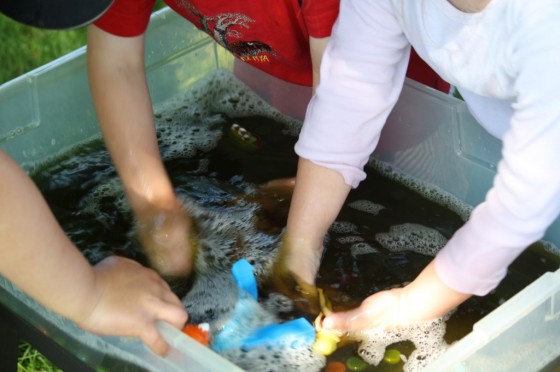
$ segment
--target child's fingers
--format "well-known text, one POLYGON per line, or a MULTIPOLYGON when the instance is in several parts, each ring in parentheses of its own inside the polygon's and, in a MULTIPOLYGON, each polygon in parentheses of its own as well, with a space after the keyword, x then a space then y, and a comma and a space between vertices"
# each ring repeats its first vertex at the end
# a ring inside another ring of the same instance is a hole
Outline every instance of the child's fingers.
POLYGON ((140 336, 141 340, 153 351, 157 354, 163 356, 169 352, 170 348, 168 344, 160 334, 156 328, 154 323, 150 323, 150 325, 146 327, 143 331, 140 336))
POLYGON ((164 321, 178 329, 182 329, 187 321, 188 319, 188 314, 183 306, 179 301, 179 305, 173 303, 165 302, 159 307, 157 319, 164 321))

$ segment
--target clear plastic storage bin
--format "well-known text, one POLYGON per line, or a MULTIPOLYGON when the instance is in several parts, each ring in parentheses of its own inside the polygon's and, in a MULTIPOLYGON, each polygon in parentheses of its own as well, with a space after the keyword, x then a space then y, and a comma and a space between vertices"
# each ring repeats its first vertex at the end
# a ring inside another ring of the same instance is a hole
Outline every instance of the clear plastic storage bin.
MULTIPOLYGON (((480 203, 491 185, 501 148, 500 142, 489 135, 471 118, 463 101, 408 80, 399 101, 389 120, 374 156, 417 178, 436 185, 471 205, 480 203)), ((28 170, 46 159, 100 134, 87 82, 85 47, 66 56, 5 84, 0 87, 0 147, 28 170)), ((544 275, 475 325, 473 332, 454 344, 430 369, 446 371, 518 370, 523 371, 539 370, 560 355, 560 295, 560 272, 544 275)), ((73 324, 45 309, 20 291, 10 281, 0 278, 0 301, 8 310, 94 369, 125 370, 144 369, 158 371, 190 370, 203 371, 234 371, 240 369, 210 350, 185 337, 178 331, 164 324, 159 325, 166 338, 173 346, 172 352, 166 359, 153 354, 140 341, 115 337, 102 337, 82 331, 73 324)), ((167 8, 153 15, 148 31, 146 53, 148 80, 153 103, 157 105, 186 90, 206 75, 218 69, 233 69, 233 58, 208 37, 167 8)), ((560 247, 560 221, 556 220, 544 238, 560 247)))

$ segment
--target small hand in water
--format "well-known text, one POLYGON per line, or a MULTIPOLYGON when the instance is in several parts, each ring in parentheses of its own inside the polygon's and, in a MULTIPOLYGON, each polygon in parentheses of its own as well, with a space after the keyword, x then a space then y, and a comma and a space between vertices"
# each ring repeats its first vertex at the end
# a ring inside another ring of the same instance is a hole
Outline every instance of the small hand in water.
POLYGON ((291 239, 285 235, 282 240, 278 257, 275 261, 270 279, 268 283, 272 290, 285 294, 293 300, 297 308, 313 315, 319 314, 320 310, 318 291, 314 283, 316 274, 320 263, 320 252, 318 257, 316 250, 304 249, 291 239))
POLYGON ((448 314, 471 295, 455 291, 446 285, 439 277, 433 260, 413 282, 401 288, 396 288, 375 293, 363 301, 358 308, 342 313, 334 313, 326 317, 323 323, 323 327, 336 329, 350 332, 381 327, 387 328, 430 321, 448 314))
POLYGON ((403 288, 396 288, 394 289, 378 292, 370 296, 363 301, 359 307, 345 312, 332 313, 326 316, 322 324, 324 328, 334 329, 349 332, 376 328, 381 327, 387 327, 407 324, 411 322, 414 308, 407 308, 402 297, 402 292, 403 288))
POLYGON ((153 268, 165 277, 184 277, 189 275, 193 267, 197 244, 194 229, 192 222, 186 210, 178 203, 175 207, 171 209, 159 210, 144 214, 138 221, 136 227, 136 233, 140 243, 145 251, 153 268))
POLYGON ((281 264, 276 263, 274 266, 271 276, 266 284, 268 290, 278 292, 287 296, 294 302, 295 307, 301 311, 314 315, 319 314, 320 310, 318 291, 314 284, 307 283, 287 269, 281 264))
POLYGON ((272 180, 260 185, 256 191, 253 197, 255 201, 259 202, 264 209, 276 209, 280 205, 288 206, 295 186, 295 178, 284 178, 272 180))
POLYGON ((258 215, 257 228, 262 231, 269 233, 275 233, 279 232, 282 226, 285 226, 295 182, 295 178, 285 178, 269 181, 259 186, 254 193, 245 198, 251 202, 255 202, 259 204, 261 211, 258 215))
POLYGON ((108 257, 95 266, 95 293, 90 293, 92 306, 82 318, 77 320, 77 324, 84 329, 98 334, 134 337, 139 337, 155 352, 159 354, 165 354, 169 347, 158 331, 155 324, 157 320, 164 320, 180 330, 187 321, 188 316, 180 300, 170 289, 168 284, 154 271, 144 267, 132 260, 120 257, 108 257))

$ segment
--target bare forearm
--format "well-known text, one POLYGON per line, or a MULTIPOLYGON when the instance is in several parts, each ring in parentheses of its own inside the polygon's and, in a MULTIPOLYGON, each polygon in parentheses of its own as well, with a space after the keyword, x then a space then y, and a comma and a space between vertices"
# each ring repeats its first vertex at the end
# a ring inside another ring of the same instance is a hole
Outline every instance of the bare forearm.
POLYGON ((294 237, 305 237, 317 242, 322 242, 324 236, 339 212, 350 190, 350 186, 346 185, 341 175, 336 171, 317 165, 306 159, 300 158, 298 165, 297 177, 288 220, 287 231, 294 237))
POLYGON ((0 235, 3 239, 0 243, 0 272, 36 300, 52 310, 76 321, 80 321, 82 317, 87 316, 95 304, 90 303, 96 289, 95 277, 93 269, 62 231, 35 185, 13 160, 0 152, 0 172, 2 179, 0 186, 0 235))
POLYGON ((472 294, 467 294, 455 291, 446 285, 440 278, 437 273, 433 260, 418 276, 417 278, 403 289, 403 298, 410 308, 414 308, 413 317, 412 321, 423 321, 432 319, 443 316, 469 298, 472 294))
POLYGON ((88 69, 91 89, 104 139, 123 184, 131 206, 137 215, 152 205, 162 206, 166 204, 173 205, 175 200, 171 184, 160 158, 151 103, 144 70, 144 46, 143 36, 132 38, 119 38, 105 33, 94 26, 90 26, 88 33, 88 69))
POLYGON ((163 275, 182 276, 191 271, 194 249, 188 239, 190 230, 190 219, 176 197, 172 183, 168 176, 159 152, 153 113, 144 68, 144 36, 128 38, 114 36, 94 26, 90 26, 88 33, 88 69, 91 89, 104 139, 120 177, 128 200, 136 219, 137 236, 149 258, 152 266, 163 275))
POLYGON ((282 259, 290 271, 305 282, 312 284, 315 280, 315 276, 319 266, 324 237, 340 210, 350 189, 345 183, 341 175, 337 172, 317 165, 308 160, 300 158, 298 166, 296 181, 289 214, 282 252, 282 259))

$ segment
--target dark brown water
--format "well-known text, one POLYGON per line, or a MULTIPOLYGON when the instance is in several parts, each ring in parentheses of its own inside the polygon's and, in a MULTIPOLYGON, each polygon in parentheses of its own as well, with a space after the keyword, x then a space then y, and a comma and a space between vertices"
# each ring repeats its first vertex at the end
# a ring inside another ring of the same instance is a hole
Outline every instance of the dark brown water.
MULTIPOLYGON (((228 213, 249 203, 258 203, 261 207, 255 211, 257 230, 276 238, 286 222, 290 195, 281 194, 254 197, 255 186, 270 180, 295 176, 297 158, 293 152, 295 138, 284 134, 282 125, 266 118, 256 117, 231 119, 219 114, 210 123, 193 129, 189 135, 210 130, 217 140, 216 145, 189 152, 187 157, 173 149, 188 137, 176 128, 170 129, 161 125, 159 129, 160 146, 165 159, 165 164, 179 195, 188 197, 205 209, 228 213), (251 141, 244 141, 230 128, 235 122, 252 133, 251 141)), ((374 292, 411 281, 433 257, 409 251, 393 252, 386 249, 378 242, 379 233, 387 232, 392 226, 406 224, 421 225, 448 238, 463 224, 463 220, 454 212, 369 168, 368 177, 357 190, 353 190, 338 218, 336 227, 331 231, 317 281, 318 286, 327 289, 336 310, 358 302, 374 292), (366 212, 355 207, 358 200, 383 207, 377 214, 366 212)), ((114 169, 101 140, 81 146, 64 157, 48 163, 36 171, 33 176, 65 231, 91 263, 95 263, 109 255, 124 255, 146 264, 146 259, 131 237, 132 218, 128 210, 114 169)), ((450 343, 470 332, 473 324, 545 272, 557 269, 560 260, 536 244, 527 250, 511 265, 508 275, 496 290, 483 298, 472 298, 458 308, 447 323, 446 341, 450 343)), ((356 353, 357 345, 349 345, 339 350, 328 359, 344 361, 356 353)), ((402 363, 393 366, 383 362, 377 367, 370 366, 366 370, 402 370, 402 363)), ((411 342, 403 342, 392 346, 408 356, 413 348, 411 342)))

